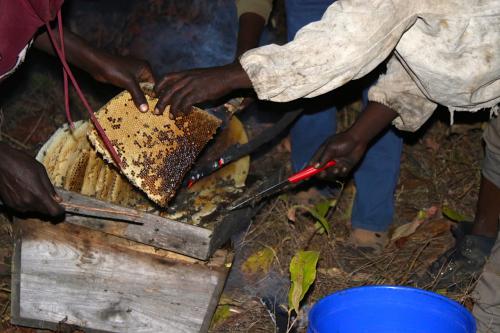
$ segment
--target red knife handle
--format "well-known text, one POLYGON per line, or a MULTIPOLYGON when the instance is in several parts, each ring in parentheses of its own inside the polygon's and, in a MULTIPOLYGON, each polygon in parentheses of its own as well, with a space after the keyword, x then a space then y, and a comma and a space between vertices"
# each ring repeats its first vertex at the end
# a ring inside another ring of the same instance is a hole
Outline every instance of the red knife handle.
POLYGON ((336 165, 336 161, 332 161, 334 160, 328 162, 323 166, 316 168, 313 166, 308 167, 297 173, 293 175, 288 178, 288 181, 292 183, 296 183, 309 178, 325 170, 326 169, 336 165))

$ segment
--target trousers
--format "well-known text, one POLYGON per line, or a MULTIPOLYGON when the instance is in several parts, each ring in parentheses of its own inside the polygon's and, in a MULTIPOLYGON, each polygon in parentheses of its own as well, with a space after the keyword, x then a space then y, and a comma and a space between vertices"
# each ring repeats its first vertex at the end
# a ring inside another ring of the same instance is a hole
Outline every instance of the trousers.
MULTIPOLYGON (((374 142, 354 173, 354 178, 356 185, 356 194, 352 214, 351 223, 353 227, 375 231, 386 231, 392 222, 394 213, 394 193, 399 176, 400 161, 402 148, 402 139, 394 130, 389 129, 374 142)), ((307 165, 315 153, 327 138, 336 133, 336 109, 333 98, 328 99, 330 93, 317 98, 307 99, 304 104, 304 113, 292 126, 290 131, 291 141, 291 152, 292 166, 296 172, 307 165)), ((330 0, 285 0, 288 40, 293 39, 298 30, 309 23, 319 20, 325 11, 334 1, 330 0)), ((364 105, 367 105, 367 94, 369 86, 364 89, 363 94, 364 105)))

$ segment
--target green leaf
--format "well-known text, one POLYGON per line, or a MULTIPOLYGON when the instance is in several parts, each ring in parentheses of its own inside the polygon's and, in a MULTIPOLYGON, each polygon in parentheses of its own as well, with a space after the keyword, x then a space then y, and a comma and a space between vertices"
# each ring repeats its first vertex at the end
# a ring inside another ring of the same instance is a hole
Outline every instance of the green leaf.
POLYGON ((313 210, 309 210, 309 212, 321 225, 327 233, 328 235, 330 231, 330 225, 326 218, 325 217, 318 214, 313 210))
POLYGON ((326 217, 327 214, 331 206, 331 204, 330 200, 325 200, 315 205, 313 209, 315 211, 321 216, 326 217))
POLYGON ((465 216, 459 213, 447 206, 443 206, 442 209, 442 214, 451 220, 457 222, 464 222, 468 221, 468 218, 465 216))
POLYGON ((315 251, 298 251, 292 259, 290 265, 291 283, 291 287, 289 291, 289 305, 290 311, 293 310, 298 314, 300 303, 309 289, 316 279, 316 268, 319 257, 319 252, 315 251))
POLYGON ((306 211, 313 216, 316 221, 320 223, 322 228, 329 234, 330 230, 330 225, 326 217, 327 214, 329 209, 332 205, 331 201, 327 200, 325 201, 320 203, 313 207, 309 207, 304 205, 298 205, 291 207, 294 208, 298 208, 302 209, 306 211))

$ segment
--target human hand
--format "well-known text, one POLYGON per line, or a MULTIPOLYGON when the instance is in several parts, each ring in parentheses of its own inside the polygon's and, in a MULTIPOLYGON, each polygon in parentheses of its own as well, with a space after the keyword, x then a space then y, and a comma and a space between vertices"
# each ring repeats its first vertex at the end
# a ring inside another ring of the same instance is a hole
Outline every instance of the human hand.
POLYGON ((148 62, 131 57, 116 56, 103 52, 99 52, 97 63, 93 66, 89 66, 89 72, 93 78, 100 82, 111 84, 125 89, 129 91, 137 108, 142 112, 147 112, 149 108, 144 93, 140 87, 139 83, 144 82, 154 83, 153 73, 148 62))
POLYGON ((23 213, 32 212, 54 217, 64 214, 64 208, 58 204, 58 197, 48 177, 45 169, 42 164, 23 152, 14 149, 5 144, 0 143, 0 197, 6 205, 16 211, 23 213))
POLYGON ((155 109, 155 114, 162 114, 168 104, 170 107, 170 113, 174 118, 180 113, 188 113, 191 109, 192 105, 203 102, 216 100, 236 89, 251 87, 251 82, 239 63, 235 63, 219 67, 200 69, 196 69, 182 72, 166 74, 154 88, 159 99, 155 109))
POLYGON ((363 156, 368 146, 364 142, 360 140, 348 130, 348 131, 332 136, 325 141, 315 154, 312 160, 312 165, 324 165, 329 161, 334 160, 336 161, 336 165, 319 174, 320 177, 325 178, 335 178, 339 176, 346 176, 357 164, 363 156))

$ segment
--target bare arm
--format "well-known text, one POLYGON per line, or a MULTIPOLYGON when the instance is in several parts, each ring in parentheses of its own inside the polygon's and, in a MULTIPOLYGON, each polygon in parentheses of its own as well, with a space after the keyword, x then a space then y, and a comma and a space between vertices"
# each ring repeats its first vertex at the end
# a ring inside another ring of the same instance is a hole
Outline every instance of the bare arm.
MULTIPOLYGON (((95 79, 100 82, 107 83, 129 90, 137 107, 145 113, 148 109, 148 105, 142 91, 139 86, 139 82, 154 82, 152 71, 148 62, 130 57, 115 56, 101 49, 94 47, 77 35, 65 29, 64 32, 64 43, 67 61, 72 64, 89 73, 95 79)), ((47 32, 44 32, 36 38, 34 45, 39 49, 53 55, 55 54, 47 32)), ((58 43, 60 43, 57 29, 53 29, 53 34, 56 38, 58 43)))
POLYGON ((326 174, 341 175, 345 175, 353 169, 363 157, 370 142, 385 129, 389 126, 394 119, 398 116, 397 112, 382 104, 374 102, 370 102, 359 118, 356 121, 347 131, 331 137, 318 149, 312 162, 322 165, 333 159, 337 162, 336 166, 328 170, 326 174))
POLYGON ((265 18, 255 13, 249 12, 241 15, 239 19, 239 26, 237 46, 236 56, 235 59, 237 59, 245 52, 258 46, 261 35, 265 26, 265 18))

